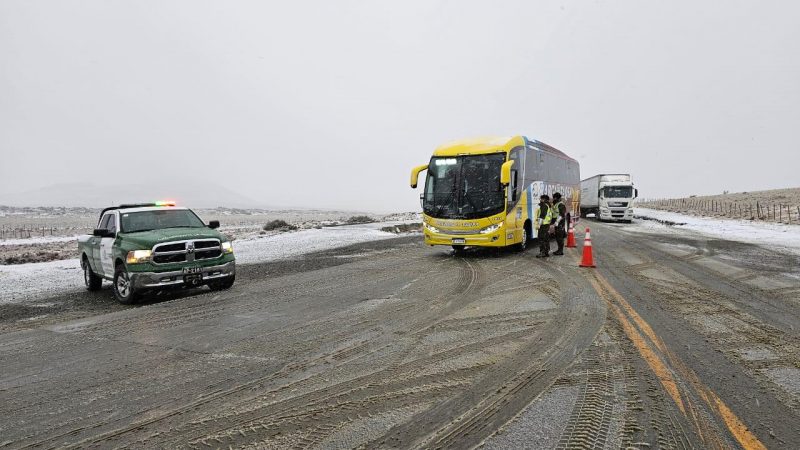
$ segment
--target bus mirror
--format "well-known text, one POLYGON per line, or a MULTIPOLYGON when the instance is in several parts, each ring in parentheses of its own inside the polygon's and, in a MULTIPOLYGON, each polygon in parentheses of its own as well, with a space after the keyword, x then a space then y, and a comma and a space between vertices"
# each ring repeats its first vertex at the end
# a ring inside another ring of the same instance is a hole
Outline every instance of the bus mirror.
POLYGON ((501 172, 500 183, 505 186, 511 183, 511 168, 514 163, 514 160, 511 160, 504 163, 501 167, 501 172))
POLYGON ((421 165, 416 167, 412 169, 410 180, 410 184, 411 188, 417 188, 419 173, 421 172, 428 169, 428 164, 424 164, 426 165, 421 165))

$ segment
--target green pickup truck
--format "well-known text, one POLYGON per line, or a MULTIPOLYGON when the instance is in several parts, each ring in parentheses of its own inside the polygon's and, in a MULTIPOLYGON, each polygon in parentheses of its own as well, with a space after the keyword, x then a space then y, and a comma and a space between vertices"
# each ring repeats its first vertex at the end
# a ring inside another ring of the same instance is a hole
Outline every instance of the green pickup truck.
POLYGON ((153 203, 115 206, 103 210, 96 228, 91 235, 78 237, 78 244, 86 287, 91 291, 100 289, 103 279, 112 281, 114 295, 121 304, 132 304, 142 293, 174 287, 195 287, 207 285, 214 291, 231 288, 235 279, 235 259, 231 242, 217 230, 219 222, 215 220, 206 225, 191 209, 176 206, 170 202, 153 203))

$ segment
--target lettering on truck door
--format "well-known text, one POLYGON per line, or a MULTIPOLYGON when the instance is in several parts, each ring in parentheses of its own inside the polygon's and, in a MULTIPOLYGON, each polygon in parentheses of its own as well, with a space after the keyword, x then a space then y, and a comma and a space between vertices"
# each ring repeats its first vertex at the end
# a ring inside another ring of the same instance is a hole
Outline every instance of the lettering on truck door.
MULTIPOLYGON (((115 237, 102 237, 100 244, 100 261, 104 275, 108 277, 112 277, 114 272, 113 249, 113 244, 115 240, 115 237)), ((117 226, 116 216, 113 212, 109 214, 109 219, 105 228, 116 234, 117 226)))

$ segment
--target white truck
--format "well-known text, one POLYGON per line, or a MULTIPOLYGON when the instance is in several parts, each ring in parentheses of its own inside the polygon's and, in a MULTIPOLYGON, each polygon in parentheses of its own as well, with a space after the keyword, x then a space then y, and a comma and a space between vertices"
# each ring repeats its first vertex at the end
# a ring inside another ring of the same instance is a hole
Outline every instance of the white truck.
POLYGON ((630 174, 599 174, 581 181, 581 191, 580 206, 581 216, 585 217, 592 212, 598 220, 602 220, 631 222, 633 217, 633 200, 638 197, 638 189, 635 190, 630 174))

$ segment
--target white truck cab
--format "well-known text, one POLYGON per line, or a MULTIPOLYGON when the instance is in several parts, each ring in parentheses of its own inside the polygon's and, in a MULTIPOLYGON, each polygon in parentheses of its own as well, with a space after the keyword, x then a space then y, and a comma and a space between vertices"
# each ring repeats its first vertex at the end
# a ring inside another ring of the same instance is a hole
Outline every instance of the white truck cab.
POLYGON ((581 203, 580 207, 582 216, 592 213, 600 220, 631 222, 634 214, 633 207, 634 201, 638 196, 638 190, 634 186, 630 174, 600 174, 581 181, 581 203))

